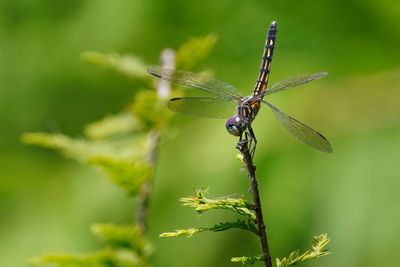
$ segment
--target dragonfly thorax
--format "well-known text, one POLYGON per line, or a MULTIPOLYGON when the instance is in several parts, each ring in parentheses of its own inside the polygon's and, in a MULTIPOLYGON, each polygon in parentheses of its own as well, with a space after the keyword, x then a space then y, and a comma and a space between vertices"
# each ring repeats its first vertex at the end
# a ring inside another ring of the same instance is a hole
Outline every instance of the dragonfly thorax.
POLYGON ((260 100, 256 99, 251 96, 244 98, 239 104, 237 110, 237 115, 241 117, 248 121, 249 124, 254 120, 260 108, 260 100))

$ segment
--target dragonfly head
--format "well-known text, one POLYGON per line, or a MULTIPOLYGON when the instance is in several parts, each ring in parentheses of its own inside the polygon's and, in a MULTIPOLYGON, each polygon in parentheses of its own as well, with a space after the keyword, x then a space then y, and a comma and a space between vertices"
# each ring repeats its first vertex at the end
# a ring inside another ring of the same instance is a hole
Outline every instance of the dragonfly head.
POLYGON ((235 136, 239 136, 246 130, 247 126, 247 125, 244 119, 237 115, 234 115, 227 120, 226 124, 226 128, 229 133, 235 136))

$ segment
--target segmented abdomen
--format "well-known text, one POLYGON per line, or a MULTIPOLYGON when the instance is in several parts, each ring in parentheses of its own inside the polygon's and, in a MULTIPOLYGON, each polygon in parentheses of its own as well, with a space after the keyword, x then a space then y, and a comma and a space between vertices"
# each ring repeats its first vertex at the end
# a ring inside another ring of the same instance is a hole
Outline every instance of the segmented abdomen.
POLYGON ((275 45, 275 41, 277 32, 277 25, 275 21, 273 21, 270 25, 268 30, 265 47, 264 50, 262 62, 259 75, 254 89, 253 95, 256 96, 264 93, 267 88, 268 78, 270 71, 273 54, 275 45))

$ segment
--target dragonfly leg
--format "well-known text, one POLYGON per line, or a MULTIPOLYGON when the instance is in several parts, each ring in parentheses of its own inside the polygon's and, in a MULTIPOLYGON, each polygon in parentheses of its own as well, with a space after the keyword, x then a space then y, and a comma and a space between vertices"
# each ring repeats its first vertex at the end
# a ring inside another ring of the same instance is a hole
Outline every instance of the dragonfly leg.
POLYGON ((245 145, 247 145, 247 139, 245 136, 243 139, 243 133, 239 136, 239 140, 236 147, 237 148, 239 149, 245 145))
POLYGON ((257 140, 253 130, 250 124, 248 127, 248 131, 250 139, 249 147, 250 149, 250 153, 252 157, 253 158, 254 158, 255 150, 256 150, 257 140))

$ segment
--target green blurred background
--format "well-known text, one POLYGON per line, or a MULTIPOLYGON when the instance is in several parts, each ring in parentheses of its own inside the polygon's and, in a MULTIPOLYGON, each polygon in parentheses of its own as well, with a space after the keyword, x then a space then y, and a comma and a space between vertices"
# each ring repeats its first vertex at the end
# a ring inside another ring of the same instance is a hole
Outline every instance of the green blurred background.
MULTIPOLYGON (((0 261, 2 266, 26 267, 28 258, 48 252, 88 252, 100 246, 87 228, 93 222, 129 223, 133 221, 135 201, 91 169, 65 159, 54 152, 21 144, 19 135, 28 131, 60 132, 79 137, 85 124, 116 112, 131 101, 133 93, 143 85, 120 75, 81 62, 78 55, 85 50, 136 54, 150 64, 158 64, 160 50, 166 47, 175 48, 191 37, 215 32, 219 38, 215 50, 201 68, 212 68, 216 76, 249 93, 257 76, 267 27, 271 20, 277 20, 279 29, 271 77, 275 81, 295 75, 327 70, 329 76, 308 86, 269 97, 280 108, 324 133, 334 146, 334 153, 326 155, 295 141, 276 121, 268 110, 263 108, 254 124, 259 143, 256 160, 270 244, 274 257, 282 257, 295 248, 306 249, 312 236, 326 232, 332 237, 331 250, 334 254, 303 266, 396 266, 398 262, 400 223, 399 203, 400 199, 400 2, 395 0, 337 1, 257 1, 101 0, 94 1, 2 0, 0 4, 0 123, 0 261)), ((231 217, 222 211, 198 217, 191 209, 179 206, 178 198, 193 194, 193 187, 206 186, 212 196, 249 194, 247 179, 235 157, 235 140, 225 132, 224 121, 175 116, 171 131, 162 144, 150 216, 150 236, 156 247, 155 266, 234 266, 229 261, 231 256, 252 255, 259 249, 258 239, 240 231, 201 234, 190 239, 181 238, 161 240, 157 237, 159 233, 177 228, 211 224, 231 217)))

